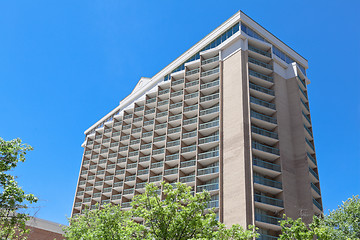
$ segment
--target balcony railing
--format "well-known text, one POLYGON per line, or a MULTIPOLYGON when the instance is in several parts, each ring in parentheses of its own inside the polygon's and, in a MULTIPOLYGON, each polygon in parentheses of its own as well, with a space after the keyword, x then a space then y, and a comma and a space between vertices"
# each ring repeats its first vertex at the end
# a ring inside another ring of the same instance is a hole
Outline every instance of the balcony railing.
POLYGON ((191 145, 193 146, 189 146, 183 147, 181 148, 181 152, 184 153, 189 152, 196 151, 196 145, 191 145))
POLYGON ((205 175, 209 174, 218 173, 219 171, 219 166, 216 166, 207 168, 199 169, 198 168, 198 173, 199 177, 201 175, 205 175))
POLYGON ((171 97, 174 97, 179 96, 183 94, 183 90, 178 90, 180 91, 173 92, 171 93, 171 97))
POLYGON ((131 206, 131 202, 123 202, 121 205, 122 208, 130 208, 131 206))
POLYGON ((165 112, 161 112, 156 114, 157 119, 158 118, 163 117, 168 115, 168 113, 166 110, 165 112))
POLYGON ((201 73, 201 77, 205 77, 213 74, 219 73, 219 67, 217 67, 217 68, 206 71, 201 73))
POLYGON ((103 181, 97 181, 99 182, 95 182, 94 186, 102 186, 103 185, 103 181))
POLYGON ((134 193, 134 188, 129 188, 131 189, 126 189, 123 191, 123 195, 132 194, 134 193))
POLYGON ((148 143, 150 144, 144 144, 140 146, 140 148, 141 150, 148 149, 152 147, 152 143, 148 143))
POLYGON ((134 112, 136 112, 144 110, 144 106, 141 106, 134 108, 134 112))
POLYGON ((168 169, 164 171, 164 175, 171 175, 179 173, 178 172, 178 168, 174 168, 172 169, 168 169))
POLYGON ((309 167, 309 172, 318 180, 319 180, 319 176, 318 175, 313 169, 309 167))
POLYGON ((168 134, 171 134, 176 133, 181 131, 181 127, 175 127, 177 128, 168 129, 168 134))
POLYGON ((120 144, 117 142, 113 143, 111 143, 110 145, 111 149, 112 147, 116 147, 120 144))
POLYGON ((184 120, 183 123, 183 125, 189 125, 195 123, 197 123, 197 117, 195 117, 193 118, 184 120))
POLYGON ((311 155, 311 154, 307 152, 307 157, 315 164, 313 165, 317 165, 315 158, 312 156, 311 155))
POLYGON ((135 123, 143 120, 143 117, 138 117, 133 119, 133 123, 135 123))
POLYGON ((158 102, 158 108, 160 106, 167 105, 169 102, 169 100, 163 100, 165 101, 158 102))
POLYGON ((146 100, 146 104, 147 104, 151 103, 156 102, 156 98, 151 98, 146 100))
POLYGON ((174 140, 176 141, 172 141, 167 143, 167 147, 172 147, 181 145, 180 144, 180 140, 174 140))
POLYGON ((162 179, 162 175, 158 176, 153 176, 149 178, 149 182, 155 182, 163 180, 162 179))
POLYGON ((210 200, 207 204, 206 209, 217 208, 219 207, 219 201, 217 200, 212 200, 211 202, 210 200))
POLYGON ((154 149, 152 152, 153 155, 162 154, 166 151, 162 148, 160 149, 154 149))
POLYGON ((219 141, 219 135, 212 135, 214 136, 210 136, 202 138, 199 139, 199 144, 203 144, 213 142, 219 141))
POLYGON ((97 198, 101 197, 101 193, 94 193, 93 196, 93 198, 97 198))
POLYGON ((127 169, 137 168, 135 167, 137 167, 137 163, 130 163, 132 164, 127 164, 127 169))
POLYGON ((129 152, 129 157, 131 157, 139 155, 139 151, 132 151, 134 152, 129 152))
POLYGON ((263 106, 271 109, 276 110, 276 108, 275 104, 267 102, 268 101, 264 101, 254 97, 250 96, 250 102, 255 104, 263 106))
POLYGON ((155 111, 155 109, 150 109, 145 111, 145 115, 154 113, 155 111))
POLYGON ((123 136, 119 139, 122 141, 130 139, 130 135, 126 135, 124 136, 123 136))
POLYGON ((306 138, 305 137, 306 142, 310 147, 314 152, 315 150, 314 145, 306 138))
POLYGON ((256 77, 269 82, 273 83, 273 78, 271 77, 257 72, 249 69, 249 75, 252 76, 256 77))
POLYGON ((250 57, 248 57, 248 60, 249 62, 254 64, 268 69, 273 70, 273 66, 264 62, 261 61, 250 57))
POLYGON ((269 197, 261 195, 255 194, 254 195, 254 201, 257 202, 263 203, 279 207, 283 207, 283 201, 279 199, 269 197))
POLYGON ((312 132, 308 129, 306 125, 304 123, 304 128, 308 133, 312 138, 313 136, 312 132))
POLYGON ((304 80, 302 80, 298 75, 297 77, 300 81, 303 87, 306 89, 306 84, 304 80))
POLYGON ((125 157, 117 159, 117 163, 122 163, 126 162, 126 158, 125 157))
POLYGON ((193 111, 198 109, 198 105, 191 105, 193 106, 189 106, 184 108, 184 112, 186 112, 193 111))
POLYGON ((180 182, 185 183, 190 182, 194 182, 195 180, 195 176, 193 175, 189 176, 180 177, 180 182))
POLYGON ((201 192, 205 190, 207 191, 211 191, 218 190, 219 188, 219 183, 210 183, 212 184, 208 184, 197 186, 197 192, 201 192))
POLYGON ((156 168, 163 167, 164 163, 165 162, 154 162, 156 163, 152 163, 151 166, 152 169, 156 168))
POLYGON ((156 142, 163 141, 167 138, 164 136, 157 136, 159 137, 155 137, 153 141, 156 142))
POLYGON ((310 112, 309 108, 305 102, 300 98, 300 100, 302 104, 306 109, 309 113, 310 112))
POLYGON ((184 79, 180 79, 172 82, 172 86, 178 85, 184 83, 184 79))
POLYGON ((144 156, 139 158, 139 162, 145 162, 150 160, 150 156, 144 156))
POLYGON ((169 93, 170 90, 168 89, 163 89, 165 90, 160 90, 158 93, 158 95, 162 95, 168 93, 169 93))
POLYGON ((186 89, 187 88, 193 86, 198 85, 199 81, 198 79, 193 81, 192 81, 185 84, 186 89))
POLYGON ((179 154, 177 153, 175 154, 169 155, 165 157, 165 161, 167 161, 178 160, 179 158, 179 154))
POLYGON ((313 202, 316 207, 320 210, 323 211, 323 209, 321 205, 317 200, 313 198, 313 202))
POLYGON ((117 200, 121 199, 121 196, 123 195, 119 194, 115 194, 117 195, 112 195, 112 200, 117 200))
POLYGON ((219 155, 219 151, 217 150, 215 151, 211 151, 198 154, 198 159, 200 160, 209 158, 218 157, 219 155))
POLYGON ((269 52, 264 51, 258 48, 254 47, 250 45, 248 47, 249 51, 250 50, 257 53, 267 57, 271 58, 271 53, 269 52))
POLYGON ((254 84, 250 82, 249 84, 249 88, 263 93, 273 96, 275 96, 275 92, 274 90, 259 86, 259 85, 254 84))
POLYGON ((279 226, 282 219, 277 217, 274 217, 267 215, 255 213, 255 220, 261 222, 267 223, 270 224, 277 225, 279 226))
POLYGON ((142 134, 142 138, 143 137, 146 138, 144 137, 149 137, 153 135, 153 134, 152 130, 151 132, 145 132, 142 134))
POLYGON ((133 117, 133 114, 130 114, 126 115, 122 118, 125 120, 125 119, 129 119, 133 117))
POLYGON ((201 64, 203 65, 218 61, 219 60, 219 56, 215 56, 215 57, 210 58, 202 61, 201 64))
POLYGON ((182 137, 183 139, 188 138, 194 137, 197 136, 197 132, 195 129, 195 131, 184 133, 183 133, 182 137))
POLYGON ((209 101, 216 99, 220 98, 219 97, 219 93, 216 93, 206 96, 200 98, 200 102, 204 102, 209 101))
POLYGON ((200 116, 206 115, 208 114, 215 113, 219 112, 219 106, 216 106, 211 108, 205 109, 200 111, 200 116))
POLYGON ((119 169, 121 170, 116 170, 115 173, 117 175, 121 175, 125 173, 125 169, 119 169))
POLYGON ((281 171, 281 169, 280 165, 267 162, 259 159, 255 157, 253 157, 253 165, 257 166, 271 170, 279 172, 281 171))
POLYGON ((189 161, 182 162, 180 163, 180 167, 183 168, 190 167, 191 166, 195 166, 196 164, 196 160, 187 160, 189 161))
POLYGON ((138 175, 144 175, 149 173, 149 169, 141 169, 143 170, 138 170, 137 176, 138 175))
POLYGON ((119 182, 114 183, 114 187, 122 187, 123 185, 123 181, 119 182))
POLYGON ((176 103, 170 104, 170 107, 168 108, 173 109, 180 107, 182 107, 183 103, 181 102, 176 103))
POLYGON ((195 69, 194 69, 186 72, 186 76, 187 76, 195 74, 199 72, 199 68, 195 69))
POLYGON ((133 181, 137 178, 136 177, 134 174, 133 176, 129 176, 125 177, 125 182, 132 181, 133 181))
POLYGON ((130 142, 130 146, 131 145, 139 144, 140 143, 140 139, 134 139, 136 140, 131 140, 130 142))
POLYGON ((109 188, 105 188, 104 187, 103 192, 106 193, 112 192, 112 187, 107 187, 109 188))
POLYGON ((187 100, 193 98, 198 97, 199 92, 193 92, 195 93, 188 94, 184 96, 184 99, 187 100))
POLYGON ((167 123, 163 123, 161 124, 155 125, 155 130, 160 130, 158 129, 166 128, 167 127, 167 123))
POLYGON ((251 110, 251 117, 261 120, 274 124, 277 124, 277 119, 272 117, 266 116, 268 115, 261 114, 255 111, 251 110))
POLYGON ((254 176, 254 183, 255 183, 271 187, 279 189, 282 189, 282 183, 277 181, 273 180, 258 176, 254 176))
POLYGON ((204 123, 199 125, 199 130, 206 129, 206 128, 210 128, 219 126, 219 120, 215 120, 210 122, 204 123))
POLYGON ((168 120, 169 122, 172 121, 178 120, 182 118, 182 114, 178 114, 176 115, 170 116, 168 120))
POLYGON ((251 128, 252 132, 260 135, 276 139, 278 139, 278 134, 274 132, 269 131, 264 129, 253 126, 251 126, 251 128))
POLYGON ((201 90, 213 87, 214 86, 219 86, 219 81, 220 83, 219 79, 212 81, 208 83, 201 84, 200 88, 201 90))
POLYGON ((321 195, 319 188, 317 187, 312 183, 311 182, 311 187, 317 194, 321 195))
POLYGON ((305 118, 309 123, 310 125, 311 123, 311 121, 309 117, 302 111, 302 113, 305 118))
POLYGON ((272 147, 259 143, 255 141, 253 141, 252 144, 252 148, 262 151, 277 155, 281 154, 279 153, 279 149, 272 147))
POLYGON ((145 188, 145 187, 147 183, 148 182, 143 182, 141 183, 137 183, 136 185, 136 189, 138 189, 145 188))

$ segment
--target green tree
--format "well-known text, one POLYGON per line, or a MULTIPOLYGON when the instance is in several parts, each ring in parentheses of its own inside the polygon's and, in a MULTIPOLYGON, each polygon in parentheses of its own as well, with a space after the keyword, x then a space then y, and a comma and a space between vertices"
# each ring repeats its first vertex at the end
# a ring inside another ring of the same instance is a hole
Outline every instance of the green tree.
POLYGON ((177 183, 175 188, 169 184, 163 184, 163 189, 164 197, 161 201, 159 194, 159 188, 153 184, 147 184, 145 193, 135 196, 131 204, 134 207, 128 211, 121 211, 120 206, 107 206, 103 209, 97 210, 86 211, 81 215, 75 218, 69 218, 70 225, 64 229, 65 235, 68 239, 99 239, 99 235, 103 239, 157 239, 168 240, 203 239, 223 239, 227 240, 234 239, 242 240, 253 239, 257 234, 254 227, 244 230, 238 225, 234 225, 229 229, 225 228, 225 225, 217 221, 215 213, 206 210, 210 195, 206 192, 198 193, 193 196, 191 193, 191 188, 185 184, 177 183))
POLYGON ((15 139, 10 141, 6 141, 0 138, 0 191, 1 189, 0 198, 0 239, 26 238, 25 234, 29 231, 25 227, 25 222, 29 219, 29 215, 24 212, 28 207, 28 204, 37 202, 37 198, 31 194, 26 194, 22 188, 18 184, 14 177, 10 172, 15 168, 19 162, 24 162, 26 153, 32 149, 32 147, 22 143, 21 139, 15 139))
POLYGON ((334 210, 324 217, 320 217, 314 216, 312 224, 306 225, 301 218, 294 220, 284 216, 284 220, 281 221, 282 232, 280 236, 280 240, 288 240, 292 239, 301 240, 311 240, 315 238, 322 240, 342 240, 346 239, 351 240, 360 240, 360 200, 358 196, 354 196, 343 203, 338 209, 334 210))

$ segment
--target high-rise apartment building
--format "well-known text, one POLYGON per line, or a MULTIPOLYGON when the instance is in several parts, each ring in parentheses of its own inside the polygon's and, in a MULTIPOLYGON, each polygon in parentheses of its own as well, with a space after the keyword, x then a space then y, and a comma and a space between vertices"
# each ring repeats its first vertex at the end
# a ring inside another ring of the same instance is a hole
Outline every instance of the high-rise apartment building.
POLYGON ((192 187, 195 192, 206 190, 211 193, 210 208, 214 207, 220 221, 229 225, 237 223, 246 226, 253 223, 260 228, 261 239, 275 239, 280 229, 278 221, 284 214, 293 218, 303 217, 304 221, 311 221, 313 214, 322 214, 322 205, 307 91, 308 78, 305 73, 309 62, 249 17, 240 11, 151 78, 141 78, 132 93, 120 102, 119 106, 105 116, 85 132, 84 152, 72 214, 80 214, 85 205, 92 208, 105 203, 121 204, 122 208, 129 208, 133 196, 144 192, 145 185, 149 182, 158 184, 163 181, 171 183, 182 182, 192 187))

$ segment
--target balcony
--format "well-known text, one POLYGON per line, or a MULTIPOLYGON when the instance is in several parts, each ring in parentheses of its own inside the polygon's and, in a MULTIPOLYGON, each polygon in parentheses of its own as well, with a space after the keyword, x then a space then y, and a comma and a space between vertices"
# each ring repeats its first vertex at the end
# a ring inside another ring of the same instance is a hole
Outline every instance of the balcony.
POLYGON ((307 113, 305 114, 310 114, 310 111, 308 106, 307 103, 305 103, 300 97, 300 100, 302 104, 301 104, 303 112, 307 113))
POLYGON ((172 92, 171 94, 171 98, 172 98, 183 95, 183 90, 178 90, 180 91, 172 92))
POLYGON ((139 158, 139 163, 146 162, 150 160, 150 156, 144 156, 139 158))
POLYGON ((143 182, 141 183, 137 183, 136 185, 136 189, 141 189, 146 187, 147 182, 143 182))
POLYGON ((199 125, 199 130, 207 129, 209 128, 218 127, 219 125, 219 120, 213 120, 213 121, 205 123, 199 125))
POLYGON ((195 80, 193 81, 187 82, 185 85, 186 88, 189 88, 193 86, 197 86, 199 84, 199 80, 195 80))
POLYGON ((254 97, 250 96, 250 101, 252 109, 253 107, 256 111, 260 112, 264 112, 266 114, 271 115, 276 112, 276 108, 275 104, 265 101, 259 99, 254 97))
POLYGON ((210 58, 202 61, 201 64, 204 65, 209 64, 214 62, 218 62, 219 60, 219 56, 215 56, 215 57, 210 58))
POLYGON ((105 181, 112 181, 114 178, 114 176, 106 176, 105 179, 105 181))
POLYGON ((158 176, 153 176, 149 178, 149 182, 154 183, 152 182, 157 182, 162 180, 162 175, 158 176))
POLYGON ((126 189, 123 191, 123 195, 133 194, 134 192, 134 188, 128 188, 130 189, 126 189))
POLYGON ((195 93, 188 94, 184 96, 184 99, 187 100, 194 98, 197 98, 199 94, 199 92, 193 92, 195 93))
POLYGON ((250 82, 249 85, 250 93, 255 96, 257 97, 261 97, 268 101, 270 101, 274 98, 275 94, 275 92, 274 90, 263 87, 260 86, 250 82))
POLYGON ((198 169, 198 176, 211 174, 218 173, 219 171, 219 166, 213 166, 215 167, 211 167, 200 169, 198 169))
POLYGON ((101 171, 97 171, 97 175, 101 175, 105 174, 105 170, 99 170, 101 171))
POLYGON ((283 208, 283 201, 279 199, 268 197, 263 195, 255 194, 254 193, 254 197, 255 205, 256 207, 268 210, 275 212, 281 211, 283 208))
POLYGON ((152 147, 152 143, 147 143, 149 144, 144 144, 140 146, 141 151, 142 150, 149 149, 152 147))
POLYGON ((132 164, 127 164, 127 169, 137 168, 135 167, 137 167, 137 163, 130 163, 132 164))
POLYGON ((277 231, 281 230, 280 224, 281 218, 271 216, 262 214, 255 213, 255 217, 256 225, 259 227, 267 229, 271 229, 275 231, 277 231))
POLYGON ((182 147, 181 150, 182 155, 184 153, 192 152, 196 151, 197 148, 196 145, 192 145, 190 146, 182 147))
POLYGON ((165 106, 163 105, 168 105, 169 101, 170 100, 165 100, 158 102, 158 107, 165 106))
POLYGON ((131 119, 133 116, 133 114, 127 114, 129 115, 125 115, 123 118, 124 120, 129 119, 131 119))
POLYGON ((312 156, 311 155, 311 154, 307 152, 307 157, 309 161, 308 161, 310 166, 313 168, 315 168, 317 165, 315 158, 312 156))
POLYGON ((220 81, 219 80, 219 79, 212 81, 208 83, 201 84, 200 89, 203 90, 211 88, 215 86, 219 86, 220 81))
POLYGON ((216 107, 213 107, 206 109, 200 111, 200 116, 211 115, 209 114, 218 113, 219 111, 219 106, 214 106, 216 107))
POLYGON ((127 156, 132 157, 139 155, 139 151, 132 151, 134 152, 129 152, 129 155, 127 156))
POLYGON ((250 45, 248 45, 248 49, 251 51, 266 57, 269 58, 271 58, 271 53, 260 49, 252 46, 250 45))
POLYGON ((139 144, 140 143, 140 139, 134 139, 136 140, 131 140, 130 142, 130 146, 131 145, 139 144))
POLYGON ((169 108, 172 109, 173 109, 177 108, 182 107, 183 103, 181 102, 176 103, 170 104, 169 108))
POLYGON ((302 111, 303 121, 304 119, 305 124, 307 127, 311 127, 311 121, 309 117, 303 112, 305 111, 302 111))
POLYGON ((249 70, 249 76, 255 81, 259 83, 265 84, 265 85, 269 86, 269 87, 273 85, 274 82, 272 77, 259 73, 250 69, 249 70))
POLYGON ((211 200, 213 201, 209 201, 206 207, 206 209, 218 208, 219 206, 219 201, 217 200, 211 200))
POLYGON ((219 190, 219 183, 213 183, 209 184, 206 184, 198 186, 197 187, 197 192, 201 192, 205 190, 211 192, 209 191, 214 191, 219 190))
POLYGON ((112 200, 120 200, 122 195, 120 194, 115 194, 117 195, 112 195, 112 200))
POLYGON ((130 208, 131 206, 131 202, 124 202, 121 204, 121 208, 130 208))
POLYGON ((203 78, 211 75, 219 73, 219 67, 212 69, 201 73, 201 77, 203 78))
POLYGON ((123 181, 119 182, 114 183, 113 187, 114 185, 114 189, 115 188, 124 186, 123 185, 123 181))
POLYGON ((101 193, 94 193, 93 196, 93 198, 97 198, 101 197, 101 193))
POLYGON ((176 80, 172 82, 172 86, 174 86, 184 83, 184 79, 178 79, 180 80, 176 80))
POLYGON ((219 136, 217 133, 216 135, 212 135, 207 137, 201 138, 199 139, 198 144, 203 146, 201 146, 203 150, 208 150, 206 149, 212 148, 218 145, 219 137, 219 136))
MULTIPOLYGON (((145 114, 146 115, 155 113, 155 109, 150 109, 148 110, 147 110, 144 112, 145 114)), ((156 102, 156 99, 155 100, 156 102)))
POLYGON ((194 182, 195 180, 195 176, 193 175, 189 176, 180 177, 180 181, 181 183, 185 183, 194 182))
POLYGON ((112 187, 107 187, 109 188, 104 188, 103 191, 103 193, 107 193, 112 192, 112 187))
POLYGON ((190 161, 181 162, 180 164, 180 168, 184 168, 191 167, 196 165, 196 160, 188 160, 190 161))
POLYGON ((156 102, 156 98, 150 98, 146 100, 146 104, 150 104, 151 103, 156 102))
POLYGON ((183 139, 195 137, 197 136, 197 131, 195 130, 190 132, 184 133, 183 132, 182 137, 183 139))
POLYGON ((186 72, 186 76, 189 76, 194 74, 199 73, 200 69, 199 71, 199 68, 195 69, 194 69, 186 72))
POLYGON ((166 169, 164 172, 164 174, 165 176, 170 175, 178 174, 178 168, 175 168, 171 169, 166 169))
POLYGON ((198 109, 198 105, 191 105, 193 106, 188 106, 184 108, 184 112, 188 112, 197 110, 198 109))
POLYGON ((151 166, 152 169, 157 168, 163 167, 164 163, 162 162, 154 162, 156 163, 152 163, 151 166))
POLYGON ((117 159, 117 164, 125 163, 126 162, 126 158, 125 157, 117 159))
POLYGON ((318 210, 320 210, 321 214, 323 210, 323 209, 321 204, 315 199, 313 197, 313 204, 315 205, 318 210))
POLYGON ((183 120, 183 125, 185 126, 186 125, 190 125, 196 123, 197 123, 197 117, 194 117, 194 118, 183 120))
POLYGON ((311 129, 307 129, 309 128, 304 124, 304 128, 306 137, 311 140, 313 140, 313 133, 309 130, 311 129))
POLYGON ((161 112, 156 114, 156 118, 159 118, 164 117, 168 115, 168 113, 166 110, 165 112, 161 112))
POLYGON ((265 115, 252 110, 251 110, 250 114, 252 122, 256 123, 257 125, 264 126, 268 128, 275 128, 277 124, 277 120, 276 118, 265 115))
POLYGON ((281 172, 281 168, 280 165, 271 163, 260 159, 255 157, 253 157, 253 167, 255 171, 263 174, 269 176, 274 177, 278 176, 281 172))
POLYGON ((142 133, 142 136, 143 138, 150 137, 154 134, 153 133, 152 131, 150 132, 146 132, 142 133))
POLYGON ((181 131, 181 127, 178 127, 174 128, 168 129, 168 134, 170 134, 177 133, 181 131))
POLYGON ((176 115, 170 116, 168 120, 168 122, 179 120, 182 118, 182 114, 178 114, 176 115))
POLYGON ((305 92, 306 88, 306 84, 304 79, 303 81, 298 75, 297 78, 298 82, 300 82, 300 85, 299 85, 305 92))
POLYGON ((319 182, 319 177, 317 173, 311 168, 309 167, 310 176, 313 183, 315 183, 319 182))
POLYGON ((143 120, 143 117, 138 117, 133 119, 133 123, 139 122, 143 120))
POLYGON ((273 194, 277 194, 281 192, 282 190, 282 183, 280 182, 269 179, 259 176, 254 176, 254 187, 264 192, 267 192, 273 194))
POLYGON ((178 160, 180 155, 178 154, 180 153, 176 153, 176 154, 169 155, 165 157, 165 161, 169 161, 178 160))
POLYGON ((167 127, 167 123, 161 123, 163 124, 159 124, 155 125, 155 130, 157 130, 162 129, 167 127))
POLYGON ((319 188, 314 185, 316 184, 310 183, 311 185, 311 187, 313 195, 314 196, 317 198, 320 198, 321 196, 320 189, 319 188))
POLYGON ((158 93, 159 96, 165 94, 169 93, 171 91, 168 89, 163 89, 165 90, 160 90, 158 93))
POLYGON ((252 141, 252 149, 254 153, 267 160, 274 160, 278 158, 280 154, 279 149, 266 145, 260 143, 255 141, 252 141))
POLYGON ((308 98, 307 94, 303 91, 301 87, 299 85, 299 91, 301 92, 300 97, 301 97, 303 101, 308 102, 308 98))
POLYGON ((144 110, 144 106, 141 106, 134 108, 134 112, 136 112, 144 110))
POLYGON ((305 137, 306 145, 307 149, 309 153, 314 154, 315 153, 315 149, 313 144, 306 138, 305 137))
POLYGON ((210 151, 198 154, 198 159, 201 160, 206 159, 215 158, 219 157, 219 151, 217 150, 213 151, 210 151))
POLYGON ((155 142, 153 143, 163 141, 167 138, 164 136, 157 136, 159 137, 155 137, 153 141, 155 142))
POLYGON ((264 142, 268 144, 276 144, 274 143, 278 142, 278 134, 275 132, 269 131, 252 125, 251 128, 252 133, 255 135, 252 135, 260 139, 264 142))
POLYGON ((121 175, 125 173, 125 169, 119 169, 121 170, 116 170, 115 173, 115 175, 121 175))
POLYGON ((162 148, 160 149, 153 149, 152 154, 155 155, 162 154, 166 151, 162 148))
POLYGON ((145 175, 149 173, 149 169, 141 169, 143 170, 138 170, 138 171, 137 175, 140 176, 141 175, 145 175))
POLYGON ((260 71, 263 69, 260 69, 263 68, 268 70, 263 72, 266 72, 268 74, 269 72, 270 74, 273 69, 273 66, 271 65, 256 59, 249 57, 248 58, 249 63, 251 63, 250 65, 255 67, 255 68, 260 70, 260 71), (260 66, 262 68, 259 68, 256 66, 260 66), (254 65, 251 65, 252 64, 254 65))

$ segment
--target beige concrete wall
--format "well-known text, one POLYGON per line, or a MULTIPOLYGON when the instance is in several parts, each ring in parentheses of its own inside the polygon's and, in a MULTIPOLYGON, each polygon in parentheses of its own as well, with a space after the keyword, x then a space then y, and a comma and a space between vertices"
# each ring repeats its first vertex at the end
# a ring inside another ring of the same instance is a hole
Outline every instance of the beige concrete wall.
POLYGON ((285 212, 286 215, 292 218, 302 217, 305 221, 310 222, 314 213, 313 208, 312 197, 307 159, 306 156, 305 136, 301 110, 300 94, 296 78, 288 79, 287 80, 274 73, 274 77, 276 96, 276 104, 277 112, 278 130, 280 145, 280 155, 282 171, 283 193, 285 212))
POLYGON ((223 221, 226 225, 239 224, 245 227, 252 222, 252 185, 251 176, 250 153, 249 128, 248 89, 247 68, 246 64, 247 52, 240 51, 223 61, 222 84, 222 109, 223 153, 222 164, 223 170, 222 175, 223 191, 222 208, 224 217, 223 221))

